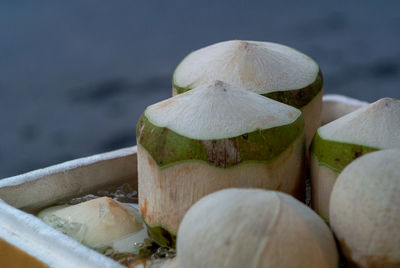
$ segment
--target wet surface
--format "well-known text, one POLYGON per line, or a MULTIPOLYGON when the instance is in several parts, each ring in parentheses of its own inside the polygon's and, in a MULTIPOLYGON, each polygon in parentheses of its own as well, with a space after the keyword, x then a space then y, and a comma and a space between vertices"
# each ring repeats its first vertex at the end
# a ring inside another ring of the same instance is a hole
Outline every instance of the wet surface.
POLYGON ((137 192, 132 185, 128 184, 129 183, 125 183, 117 187, 112 187, 107 189, 103 189, 98 191, 94 194, 90 194, 75 198, 72 199, 67 202, 68 205, 74 205, 94 199, 101 197, 108 197, 119 202, 126 203, 136 204, 138 203, 138 199, 137 192))
MULTIPOLYGON (((139 241, 134 237, 130 237, 129 248, 130 252, 121 252, 109 245, 113 241, 104 241, 101 245, 93 246, 86 245, 125 266, 132 267, 136 264, 141 262, 146 263, 150 267, 159 267, 163 262, 176 256, 176 250, 171 248, 162 247, 158 245, 151 239, 146 236, 139 241)), ((93 193, 74 198, 57 204, 59 208, 71 205, 75 205, 98 198, 105 197, 111 198, 128 206, 133 206, 137 211, 138 193, 132 185, 125 183, 118 186, 101 189, 93 193)), ((91 228, 97 227, 73 221, 67 216, 62 218, 51 213, 43 215, 39 213, 38 216, 49 225, 59 231, 71 237, 81 243, 85 244, 85 233, 91 228)), ((121 237, 114 239, 116 240, 121 239, 121 237)))
POLYGON ((146 106, 171 96, 171 78, 173 70, 182 58, 191 51, 216 42, 232 39, 242 39, 272 41, 292 46, 309 55, 319 63, 324 76, 325 92, 343 94, 371 102, 385 96, 400 98, 400 2, 395 0, 379 1, 335 1, 331 2, 311 1, 183 1, 164 2, 154 1, 107 1, 99 0, 54 2, 41 0, 35 1, 18 1, 4 0, 0 5, 0 178, 18 174, 75 158, 86 156, 135 144, 135 124, 146 106))

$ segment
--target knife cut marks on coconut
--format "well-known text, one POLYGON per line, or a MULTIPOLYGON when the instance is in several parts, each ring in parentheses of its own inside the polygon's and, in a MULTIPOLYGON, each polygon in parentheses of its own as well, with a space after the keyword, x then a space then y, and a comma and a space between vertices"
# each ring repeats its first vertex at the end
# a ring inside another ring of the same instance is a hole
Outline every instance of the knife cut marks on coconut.
POLYGON ((300 110, 265 97, 219 81, 208 84, 152 105, 147 108, 137 124, 139 203, 140 210, 153 238, 161 245, 174 247, 177 230, 184 215, 191 205, 205 195, 229 187, 252 187, 279 190, 301 198, 304 194, 304 121, 300 110))

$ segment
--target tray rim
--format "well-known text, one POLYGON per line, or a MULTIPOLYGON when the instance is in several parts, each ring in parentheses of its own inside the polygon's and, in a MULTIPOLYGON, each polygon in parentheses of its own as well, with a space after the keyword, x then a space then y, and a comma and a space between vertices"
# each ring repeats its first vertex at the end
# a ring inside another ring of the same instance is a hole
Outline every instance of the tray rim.
MULTIPOLYGON (((137 153, 136 146, 134 146, 114 151, 98 154, 69 161, 0 180, 0 238, 6 242, 21 250, 49 267, 94 267, 119 268, 124 267, 115 261, 87 247, 47 225, 38 218, 33 215, 22 210, 17 206, 19 202, 15 202, 10 196, 16 194, 19 188, 27 188, 29 192, 32 182, 37 184, 35 187, 40 187, 42 181, 44 182, 42 186, 46 186, 46 179, 53 179, 57 180, 58 176, 63 176, 74 171, 85 170, 89 172, 100 165, 103 169, 111 166, 120 167, 129 164, 133 156, 135 159, 137 153)), ((119 171, 114 173, 121 177, 121 172, 119 171)), ((136 164, 132 164, 132 168, 136 170, 136 164)), ((122 173, 131 171, 129 169, 121 171, 122 173)), ((137 174, 131 174, 134 178, 137 174)), ((110 178, 112 184, 114 178, 110 178)), ((87 182, 93 182, 91 179, 87 182)))
MULTIPOLYGON (((71 267, 71 262, 75 261, 77 267, 114 267, 125 267, 95 251, 84 246, 78 242, 54 229, 46 224, 36 217, 26 212, 22 211, 20 206, 8 196, 4 193, 11 191, 11 195, 15 194, 14 190, 51 177, 69 173, 75 170, 85 168, 95 168, 97 164, 105 163, 122 160, 123 161, 132 156, 136 157, 137 151, 136 146, 130 147, 80 158, 6 178, 0 179, 0 238, 6 241, 42 262, 42 263, 51 267, 71 267), (66 264, 65 260, 70 261, 66 264)), ((323 96, 323 102, 336 102, 350 105, 360 107, 368 104, 368 102, 361 101, 347 96, 335 94, 327 94, 323 96)), ((133 165, 136 170, 137 165, 133 165)), ((137 172, 132 176, 137 176, 137 172)))

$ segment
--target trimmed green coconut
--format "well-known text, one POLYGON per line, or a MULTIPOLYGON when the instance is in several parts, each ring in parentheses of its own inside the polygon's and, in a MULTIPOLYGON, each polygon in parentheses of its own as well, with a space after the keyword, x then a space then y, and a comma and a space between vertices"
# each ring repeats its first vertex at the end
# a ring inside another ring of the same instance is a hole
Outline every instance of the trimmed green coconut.
POLYGON ((304 123, 300 111, 295 108, 227 84, 220 81, 216 81, 171 98, 148 107, 137 124, 139 203, 141 213, 154 239, 161 245, 174 247, 175 236, 183 216, 192 204, 205 195, 224 188, 233 187, 256 187, 283 191, 301 198, 304 194, 303 174, 304 146, 304 123))
POLYGON ((193 205, 185 216, 179 229, 177 247, 177 256, 180 268, 198 268, 217 267, 238 268, 249 267, 253 268, 276 267, 338 267, 338 254, 333 236, 328 227, 318 215, 305 205, 288 195, 274 191, 267 191, 256 189, 227 189, 206 196, 193 205))
POLYGON ((321 72, 318 66, 311 58, 292 48, 279 44, 268 42, 245 41, 239 40, 232 40, 214 44, 195 51, 186 56, 177 67, 173 76, 173 95, 179 94, 215 80, 220 80, 295 107, 302 110, 305 121, 305 129, 307 144, 308 146, 316 130, 320 125, 321 116, 323 80, 321 72))
POLYGON ((383 150, 363 156, 349 164, 338 177, 332 192, 330 203, 330 220, 331 226, 348 261, 358 267, 400 267, 400 150, 383 150))
POLYGON ((327 219, 329 215, 329 200, 331 191, 337 177, 342 170, 355 159, 363 155, 380 149, 389 148, 400 148, 400 101, 395 99, 388 98, 384 98, 348 114, 319 128, 313 140, 310 152, 311 156, 311 172, 312 194, 312 201, 314 209, 322 216, 327 219))

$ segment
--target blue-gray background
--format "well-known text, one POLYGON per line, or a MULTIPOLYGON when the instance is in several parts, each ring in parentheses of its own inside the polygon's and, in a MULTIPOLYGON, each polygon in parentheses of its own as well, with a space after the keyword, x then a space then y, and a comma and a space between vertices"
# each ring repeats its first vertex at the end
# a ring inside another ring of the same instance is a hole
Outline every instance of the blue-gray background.
POLYGON ((371 102, 383 96, 400 97, 400 0, 370 1, 232 1, 183 1, 91 0, 47 1, 0 0, 0 178, 17 174, 75 158, 116 149, 135 144, 135 123, 146 106, 170 96, 172 72, 181 59, 192 50, 220 41, 232 39, 262 40, 282 43, 298 49, 309 55, 319 63, 325 78, 325 92, 344 94, 371 102))

